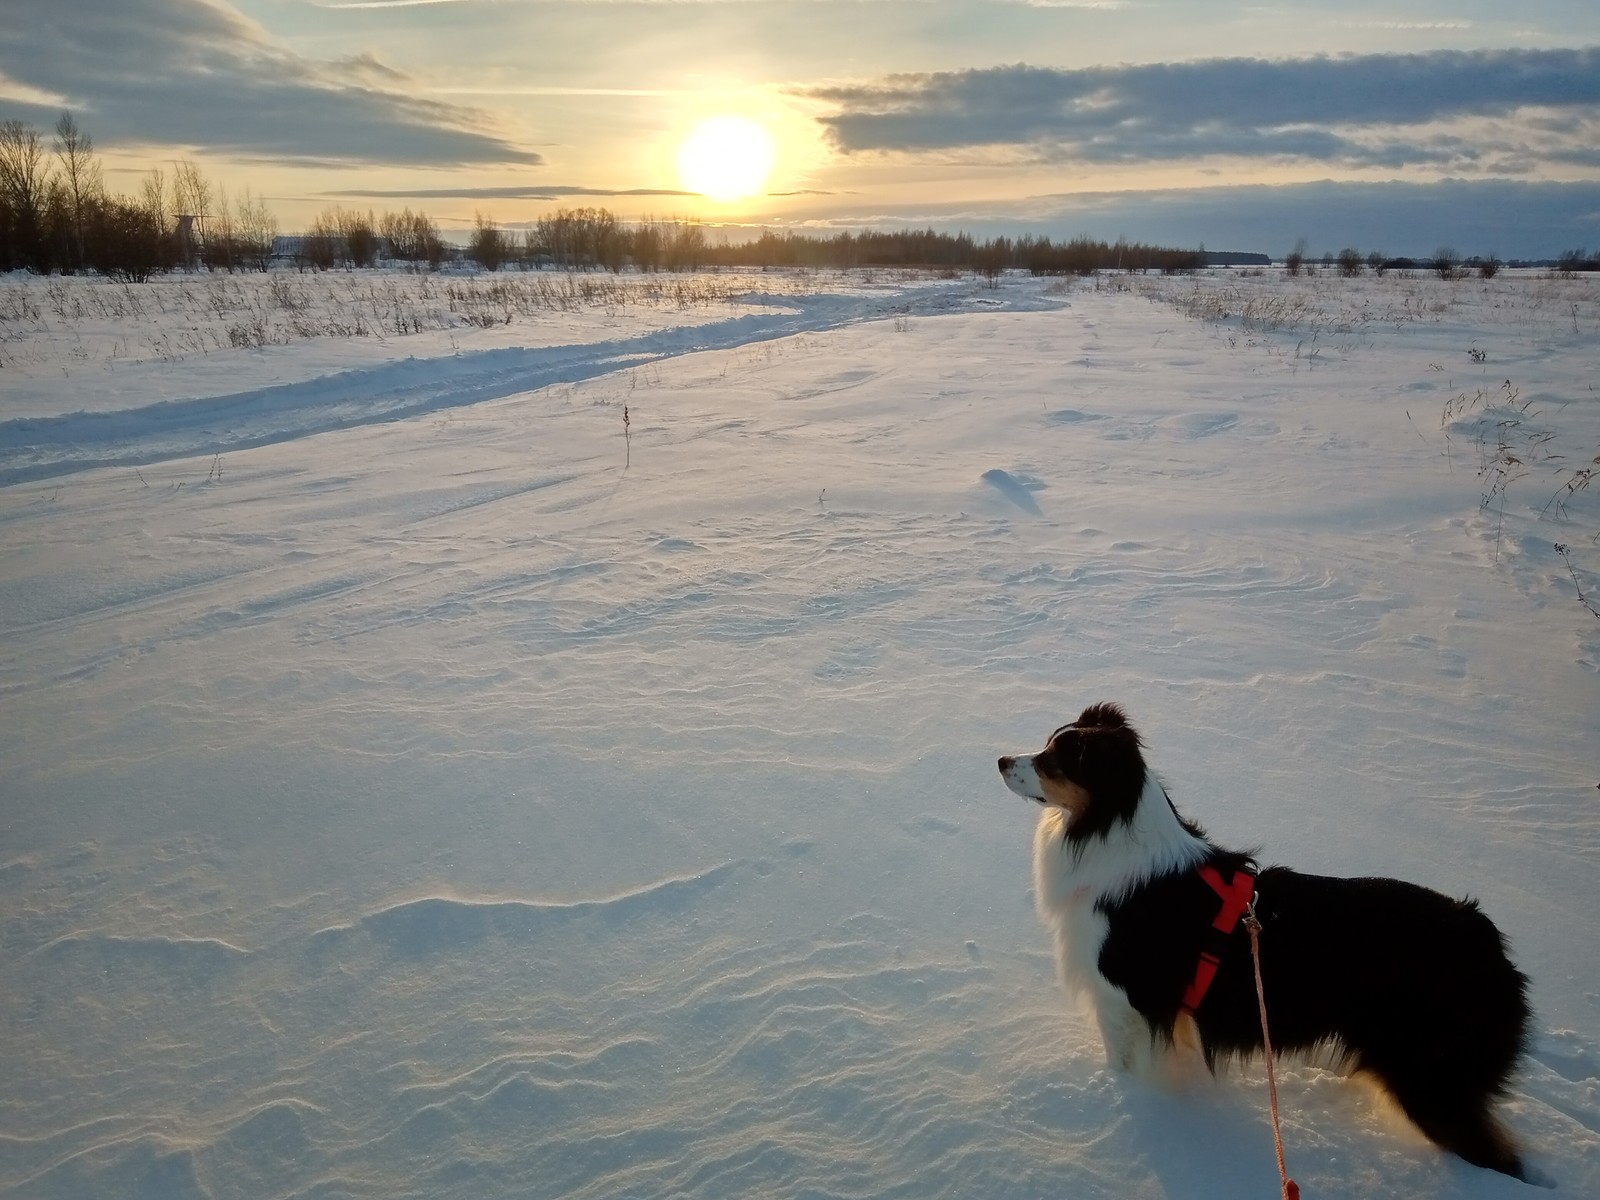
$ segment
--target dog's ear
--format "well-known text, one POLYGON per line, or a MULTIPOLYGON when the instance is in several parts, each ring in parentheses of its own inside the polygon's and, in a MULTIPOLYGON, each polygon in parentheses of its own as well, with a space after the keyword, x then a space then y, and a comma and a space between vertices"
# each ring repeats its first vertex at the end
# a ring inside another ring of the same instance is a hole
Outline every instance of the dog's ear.
POLYGON ((1092 705, 1084 710, 1074 724, 1081 729, 1119 729, 1130 728, 1127 718, 1121 707, 1114 703, 1103 702, 1092 705))
POLYGON ((1079 845, 1096 836, 1105 836, 1115 825, 1132 821, 1148 778, 1138 733, 1128 723, 1120 708, 1111 704, 1099 704, 1086 709, 1075 726, 1063 731, 1060 744, 1053 744, 1051 749, 1066 761, 1062 773, 1092 797, 1092 802, 1068 824, 1067 839, 1079 845))

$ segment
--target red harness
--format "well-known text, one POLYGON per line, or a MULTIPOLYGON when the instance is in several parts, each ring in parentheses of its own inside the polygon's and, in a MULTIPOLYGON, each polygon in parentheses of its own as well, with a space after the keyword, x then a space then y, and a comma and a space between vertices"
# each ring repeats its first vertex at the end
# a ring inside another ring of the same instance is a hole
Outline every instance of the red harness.
POLYGON ((1181 1010, 1192 1016, 1202 1001, 1218 970, 1225 944, 1253 899, 1255 875, 1243 870, 1237 871, 1229 882, 1224 882, 1219 871, 1208 864, 1197 868, 1197 873, 1220 897, 1221 905, 1213 923, 1207 946, 1202 951, 1194 975, 1182 999, 1181 1010))

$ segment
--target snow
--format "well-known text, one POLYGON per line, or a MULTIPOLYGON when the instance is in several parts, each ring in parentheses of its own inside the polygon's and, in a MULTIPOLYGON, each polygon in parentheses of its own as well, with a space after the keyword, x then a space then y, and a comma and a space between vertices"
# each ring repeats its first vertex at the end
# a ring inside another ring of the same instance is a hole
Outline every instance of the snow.
MULTIPOLYGON (((143 315, 96 307, 97 280, 0 279, 0 1031, 0 1195, 25 1197, 1229 1196, 1277 1189, 1260 1067, 1172 1096, 1106 1071, 1092 1025, 1062 997, 1028 893, 1032 810, 1002 786, 995 756, 1030 749, 1089 701, 1126 704, 1180 808, 1220 840, 1311 871, 1392 874, 1483 901, 1533 982, 1536 1039, 1505 1110, 1536 1168, 1570 1196, 1600 1195, 1600 934, 1592 921, 1600 854, 1600 623, 1576 598, 1598 594, 1591 491, 1546 505, 1600 442, 1593 375, 1600 297, 1588 280, 1291 279, 1222 272, 1193 279, 1057 281, 759 274, 706 277, 685 303, 604 299, 474 325, 408 276, 288 277, 323 324, 384 287, 407 289, 421 332, 230 345, 206 276, 134 287, 143 315)), ((1443 1157, 1358 1084, 1293 1065, 1279 1073, 1289 1167, 1308 1196, 1514 1197, 1526 1186, 1443 1157)))

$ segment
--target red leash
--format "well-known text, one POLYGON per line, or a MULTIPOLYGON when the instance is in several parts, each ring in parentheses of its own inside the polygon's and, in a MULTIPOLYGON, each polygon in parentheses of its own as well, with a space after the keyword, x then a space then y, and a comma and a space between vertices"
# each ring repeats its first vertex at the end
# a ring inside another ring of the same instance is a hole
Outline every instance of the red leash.
POLYGON ((1268 1020, 1260 962, 1259 934, 1262 926, 1255 912, 1255 896, 1244 911, 1244 922, 1250 934, 1255 981, 1261 1020, 1269 1093, 1271 1115, 1278 1167, 1282 1186, 1282 1200, 1300 1200, 1299 1186, 1287 1174, 1281 1133, 1273 1054, 1268 1027, 1268 1020))

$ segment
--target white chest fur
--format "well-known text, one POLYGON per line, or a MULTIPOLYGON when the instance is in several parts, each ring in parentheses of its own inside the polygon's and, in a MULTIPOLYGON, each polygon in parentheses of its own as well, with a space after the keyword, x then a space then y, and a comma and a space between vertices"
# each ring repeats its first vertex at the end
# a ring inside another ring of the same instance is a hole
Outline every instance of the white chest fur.
POLYGON ((1126 1070, 1146 1069, 1156 1046, 1149 1026, 1129 1002, 1125 992, 1102 977, 1097 965, 1110 923, 1096 905, 1102 899, 1117 899, 1156 875, 1189 868, 1205 856, 1206 843, 1189 832, 1178 820, 1159 784, 1152 778, 1146 785, 1132 820, 1114 827, 1104 835, 1074 845, 1064 838, 1066 815, 1058 806, 1047 807, 1036 826, 1034 846, 1034 890, 1036 909, 1053 936, 1055 955, 1062 984, 1070 992, 1092 1005, 1110 1066, 1126 1070))

